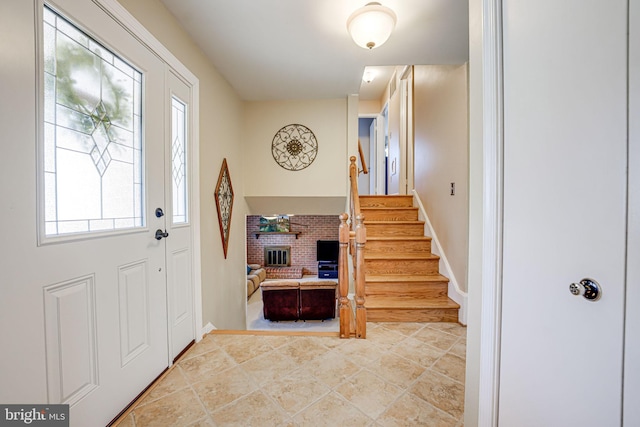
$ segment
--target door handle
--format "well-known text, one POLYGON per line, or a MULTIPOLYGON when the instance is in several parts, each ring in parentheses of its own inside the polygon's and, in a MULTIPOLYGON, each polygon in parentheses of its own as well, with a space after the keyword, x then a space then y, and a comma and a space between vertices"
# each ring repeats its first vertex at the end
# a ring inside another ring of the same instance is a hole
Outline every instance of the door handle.
POLYGON ((584 278, 578 283, 572 283, 570 286, 570 291, 573 295, 577 296, 582 295, 586 299, 590 301, 597 301, 601 296, 602 291, 600 286, 595 280, 588 278, 584 278))
POLYGON ((169 234, 165 229, 164 233, 162 229, 158 229, 155 233, 155 238, 156 240, 160 240, 169 236, 169 234))

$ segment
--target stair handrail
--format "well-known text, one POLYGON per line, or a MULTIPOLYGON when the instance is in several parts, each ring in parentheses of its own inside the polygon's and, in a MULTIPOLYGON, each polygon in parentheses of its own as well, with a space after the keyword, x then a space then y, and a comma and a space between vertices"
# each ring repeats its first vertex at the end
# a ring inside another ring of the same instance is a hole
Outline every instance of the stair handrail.
POLYGON ((361 173, 368 174, 368 169, 365 158, 363 149, 360 141, 358 138, 358 149, 360 160, 362 166, 362 170, 358 170, 358 175, 361 173))
POLYGON ((355 156, 351 156, 350 159, 349 173, 350 179, 350 196, 351 218, 351 227, 352 231, 355 231, 355 224, 353 220, 356 216, 361 214, 358 190, 358 177, 359 171, 356 162, 357 160, 355 156))
POLYGON ((366 338, 366 319, 364 285, 365 281, 364 270, 364 249, 366 241, 366 229, 364 223, 364 217, 361 212, 359 198, 357 181, 359 173, 355 156, 351 156, 349 168, 350 186, 350 228, 347 222, 349 215, 345 213, 341 215, 340 236, 339 276, 340 326, 340 336, 344 338, 354 335, 358 338, 366 338), (355 316, 355 331, 352 325, 352 309, 348 300, 349 278, 349 272, 348 256, 349 252, 352 256, 353 275, 355 283, 355 301, 356 305, 355 316))

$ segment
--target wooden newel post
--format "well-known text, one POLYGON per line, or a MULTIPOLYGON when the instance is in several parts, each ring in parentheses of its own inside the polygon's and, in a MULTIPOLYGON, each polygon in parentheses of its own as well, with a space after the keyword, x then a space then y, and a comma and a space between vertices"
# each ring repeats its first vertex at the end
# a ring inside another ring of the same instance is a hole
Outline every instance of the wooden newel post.
POLYGON ((339 227, 339 253, 338 276, 340 331, 340 338, 349 338, 351 333, 351 310, 348 299, 349 282, 348 273, 348 255, 349 233, 349 225, 347 224, 348 214, 344 213, 339 216, 341 223, 339 227))
POLYGON ((366 338, 366 325, 367 319, 365 305, 365 268, 364 253, 366 238, 366 229, 363 223, 364 221, 364 215, 360 214, 356 216, 356 228, 355 232, 356 250, 356 274, 355 289, 356 311, 356 338, 366 338))
POLYGON ((351 170, 355 171, 355 175, 357 178, 358 174, 358 170, 356 162, 357 160, 356 156, 351 156, 350 159, 350 172, 351 170))

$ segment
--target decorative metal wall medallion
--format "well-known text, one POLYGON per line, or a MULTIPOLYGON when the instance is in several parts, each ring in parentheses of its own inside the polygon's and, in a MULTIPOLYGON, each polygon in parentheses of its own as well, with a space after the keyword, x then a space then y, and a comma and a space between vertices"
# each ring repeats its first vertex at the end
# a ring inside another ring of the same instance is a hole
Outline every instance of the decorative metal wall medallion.
POLYGON ((285 169, 293 171, 301 170, 306 168, 314 161, 317 154, 318 146, 316 138, 312 131, 305 126, 298 124, 291 124, 281 128, 275 135, 272 142, 272 154, 276 162, 285 169))
POLYGON ((225 158, 222 165, 216 187, 215 192, 215 197, 218 213, 218 218, 225 260, 226 259, 228 246, 233 203, 234 195, 228 168, 227 163, 225 158))

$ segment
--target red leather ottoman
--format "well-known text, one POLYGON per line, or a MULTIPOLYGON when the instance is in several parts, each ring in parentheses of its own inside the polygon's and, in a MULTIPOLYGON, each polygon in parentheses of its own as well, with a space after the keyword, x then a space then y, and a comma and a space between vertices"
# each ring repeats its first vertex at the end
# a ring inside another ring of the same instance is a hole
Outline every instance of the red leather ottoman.
POLYGON ((305 320, 322 320, 331 318, 335 318, 336 308, 336 300, 337 282, 322 280, 320 281, 312 281, 300 282, 300 319, 305 320))
POLYGON ((264 281, 260 286, 262 294, 263 306, 263 314, 265 319, 274 321, 285 320, 299 320, 299 283, 296 281, 264 281))

